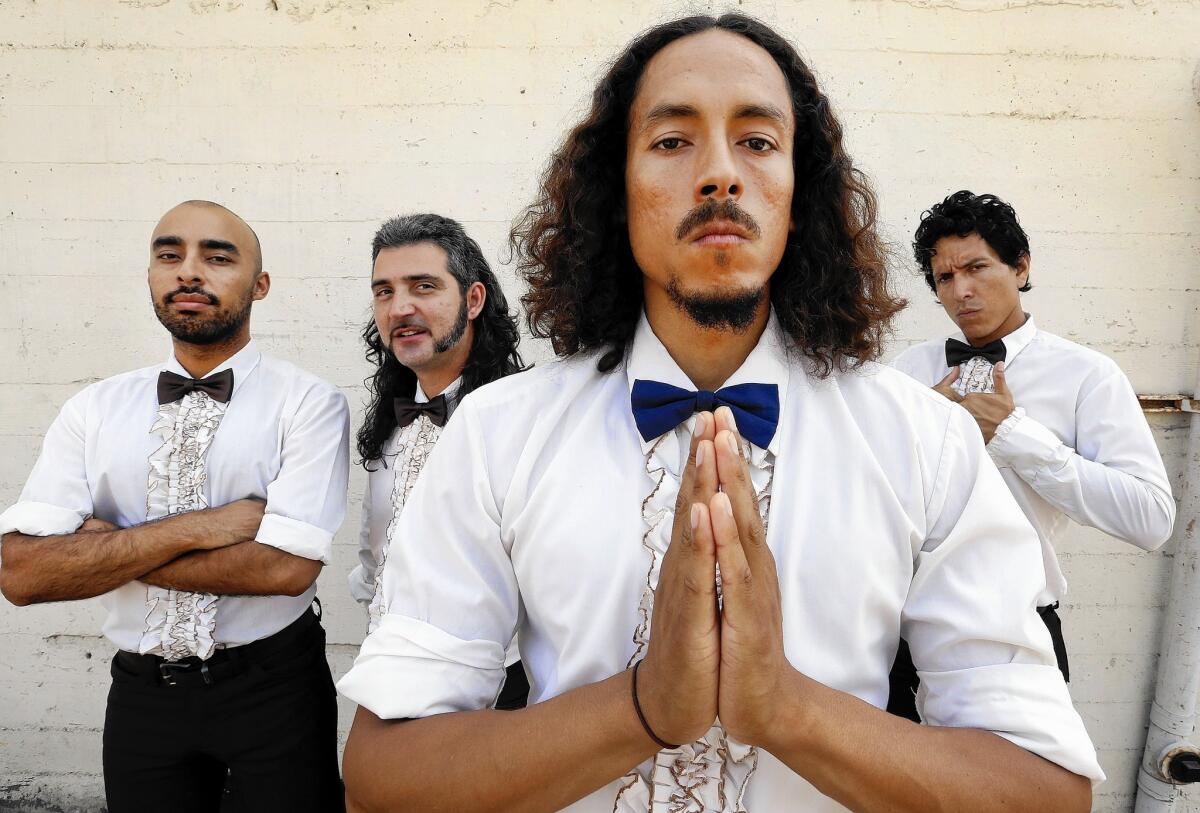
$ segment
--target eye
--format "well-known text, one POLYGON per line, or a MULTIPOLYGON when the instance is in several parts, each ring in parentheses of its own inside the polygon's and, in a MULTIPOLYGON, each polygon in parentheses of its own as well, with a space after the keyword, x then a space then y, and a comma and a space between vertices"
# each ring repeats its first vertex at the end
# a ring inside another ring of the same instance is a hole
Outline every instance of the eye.
POLYGON ((755 152, 767 152, 775 149, 774 145, 768 139, 761 137, 752 137, 744 140, 742 143, 755 152))
POLYGON ((432 292, 437 290, 436 286, 432 283, 426 282, 424 283, 420 283, 416 286, 417 290, 424 292, 432 292))
POLYGON ((375 288, 374 294, 374 298, 378 299, 382 299, 386 296, 391 294, 391 289, 385 287, 375 288))
POLYGON ((232 262, 231 258, 221 255, 214 255, 209 258, 209 261, 219 264, 228 264, 232 262))
POLYGON ((684 143, 682 139, 678 137, 668 137, 662 139, 655 143, 654 149, 660 149, 666 151, 674 151, 680 148, 684 143))
POLYGON ((157 255, 157 259, 164 261, 169 261, 173 260, 178 259, 178 255, 174 252, 168 252, 161 252, 157 255))

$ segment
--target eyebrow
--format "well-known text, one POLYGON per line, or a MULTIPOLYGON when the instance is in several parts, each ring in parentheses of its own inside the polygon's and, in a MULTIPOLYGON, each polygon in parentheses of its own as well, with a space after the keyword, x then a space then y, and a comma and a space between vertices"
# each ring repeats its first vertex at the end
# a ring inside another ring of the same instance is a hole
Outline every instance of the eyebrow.
MULTIPOLYGON (((700 113, 697 108, 689 104, 669 103, 662 103, 653 107, 646 115, 642 130, 653 124, 666 119, 679 118, 692 118, 699 117, 700 113)), ((773 121, 781 127, 787 127, 787 119, 784 113, 777 107, 770 104, 751 103, 739 106, 734 112, 734 119, 759 118, 765 118, 773 121)))
MULTIPOLYGON (((209 238, 200 240, 199 245, 202 249, 223 251, 240 256, 240 252, 234 243, 223 240, 209 238)), ((174 247, 184 246, 184 241, 181 237, 174 235, 162 235, 152 240, 152 248, 156 249, 169 246, 174 247)))
MULTIPOLYGON (((397 279, 402 282, 417 282, 430 281, 440 283, 441 281, 436 275, 427 273, 416 273, 412 274, 403 274, 397 279)), ((371 288, 373 289, 380 286, 393 284, 394 280, 384 279, 377 279, 371 281, 371 288)))
POLYGON ((234 243, 228 241, 209 238, 200 240, 199 245, 202 249, 225 251, 236 255, 240 255, 238 248, 234 243))

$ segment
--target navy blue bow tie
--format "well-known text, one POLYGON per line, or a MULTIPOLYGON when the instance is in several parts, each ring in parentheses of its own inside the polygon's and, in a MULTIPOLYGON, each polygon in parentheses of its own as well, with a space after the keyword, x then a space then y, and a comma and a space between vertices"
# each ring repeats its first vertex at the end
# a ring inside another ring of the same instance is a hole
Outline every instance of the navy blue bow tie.
POLYGON ((696 411, 713 411, 721 406, 728 406, 733 413, 740 434, 759 448, 766 449, 775 434, 779 418, 779 401, 778 386, 774 384, 741 384, 723 388, 713 392, 705 390, 691 391, 661 382, 637 379, 630 394, 634 419, 644 441, 649 441, 675 428, 696 411))

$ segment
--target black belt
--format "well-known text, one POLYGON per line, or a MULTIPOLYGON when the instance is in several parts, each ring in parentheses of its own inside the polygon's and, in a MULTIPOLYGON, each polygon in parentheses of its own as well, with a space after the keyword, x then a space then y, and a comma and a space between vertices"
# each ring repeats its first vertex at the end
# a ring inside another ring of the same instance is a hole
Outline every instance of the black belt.
POLYGON ((318 616, 310 607, 296 620, 282 630, 268 637, 240 646, 218 649, 205 661, 194 655, 174 662, 157 655, 132 653, 122 650, 116 654, 115 660, 121 669, 142 676, 152 683, 168 686, 186 686, 209 685, 241 673, 253 663, 296 648, 319 628, 318 616))

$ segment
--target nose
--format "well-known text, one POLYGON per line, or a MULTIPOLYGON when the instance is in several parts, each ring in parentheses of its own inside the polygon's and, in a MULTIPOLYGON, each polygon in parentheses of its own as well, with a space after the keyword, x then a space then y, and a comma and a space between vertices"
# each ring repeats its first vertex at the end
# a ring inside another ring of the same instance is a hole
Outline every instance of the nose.
POLYGON ((405 291, 397 291, 392 296, 389 304, 388 313, 390 317, 394 320, 405 318, 412 315, 416 311, 414 299, 405 291))
POLYGON ((739 170, 729 145, 722 139, 712 141, 710 146, 702 151, 694 192, 697 204, 709 198, 720 200, 727 198, 739 199, 743 191, 743 183, 740 178, 739 170))
POLYGON ((206 279, 205 274, 205 268, 202 255, 192 254, 177 265, 177 280, 180 285, 187 286, 203 285, 206 279))
POLYGON ((950 284, 951 294, 954 300, 960 302, 965 302, 973 298, 974 294, 973 287, 970 277, 965 274, 957 273, 952 276, 950 284))

